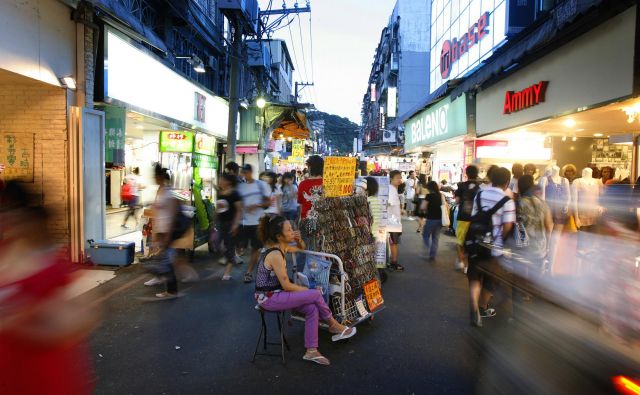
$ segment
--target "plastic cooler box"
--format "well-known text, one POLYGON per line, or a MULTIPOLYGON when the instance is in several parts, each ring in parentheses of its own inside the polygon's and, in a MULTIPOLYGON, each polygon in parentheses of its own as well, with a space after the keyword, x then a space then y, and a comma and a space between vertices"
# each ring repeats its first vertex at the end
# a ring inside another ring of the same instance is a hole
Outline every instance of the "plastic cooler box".
POLYGON ((113 266, 125 266, 129 265, 134 261, 135 249, 135 242, 121 241, 97 240, 99 241, 89 241, 89 248, 87 251, 88 258, 95 264, 113 266))

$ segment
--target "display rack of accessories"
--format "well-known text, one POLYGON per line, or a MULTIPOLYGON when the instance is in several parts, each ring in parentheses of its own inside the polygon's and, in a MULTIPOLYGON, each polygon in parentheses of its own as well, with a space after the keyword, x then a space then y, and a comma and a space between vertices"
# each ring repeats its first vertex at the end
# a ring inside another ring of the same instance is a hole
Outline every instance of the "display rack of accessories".
POLYGON ((323 253, 338 256, 343 263, 345 275, 344 285, 336 287, 340 282, 341 271, 339 265, 333 264, 330 273, 330 306, 337 320, 350 325, 355 325, 370 318, 384 307, 381 295, 375 258, 376 246, 371 230, 372 217, 366 196, 355 195, 346 197, 320 198, 314 203, 309 216, 309 226, 314 229, 308 229, 310 234, 315 234, 318 250, 323 253), (365 286, 374 291, 365 293, 365 286), (344 295, 344 309, 342 302, 344 295))

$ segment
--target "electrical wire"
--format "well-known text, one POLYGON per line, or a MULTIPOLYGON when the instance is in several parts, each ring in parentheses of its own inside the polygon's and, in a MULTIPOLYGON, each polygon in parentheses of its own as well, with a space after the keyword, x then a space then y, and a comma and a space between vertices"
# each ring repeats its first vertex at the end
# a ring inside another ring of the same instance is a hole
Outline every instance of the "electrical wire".
POLYGON ((300 40, 302 57, 303 61, 303 67, 305 79, 305 82, 309 82, 308 77, 306 64, 306 60, 304 48, 302 31, 301 26, 300 17, 298 16, 298 21, 300 40))

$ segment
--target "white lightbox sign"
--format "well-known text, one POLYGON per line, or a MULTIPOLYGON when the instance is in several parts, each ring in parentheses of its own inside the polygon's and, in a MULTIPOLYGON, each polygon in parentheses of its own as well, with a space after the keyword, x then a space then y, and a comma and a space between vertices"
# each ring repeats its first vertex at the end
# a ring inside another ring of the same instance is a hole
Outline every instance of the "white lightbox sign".
POLYGON ((479 66, 481 62, 491 56, 494 50, 506 40, 506 0, 433 0, 431 18, 431 37, 430 88, 432 93, 449 80, 463 77, 479 66))
POLYGON ((211 94, 165 66, 151 56, 134 47, 118 35, 109 30, 107 37, 107 50, 105 62, 105 96, 130 104, 143 109, 199 127, 217 136, 225 138, 227 134, 228 116, 228 101, 211 94), (204 122, 197 121, 196 100, 196 92, 207 99, 199 101, 200 105, 204 105, 204 122))
POLYGON ((395 87, 389 87, 387 93, 387 116, 390 117, 396 117, 397 115, 397 88, 395 87))

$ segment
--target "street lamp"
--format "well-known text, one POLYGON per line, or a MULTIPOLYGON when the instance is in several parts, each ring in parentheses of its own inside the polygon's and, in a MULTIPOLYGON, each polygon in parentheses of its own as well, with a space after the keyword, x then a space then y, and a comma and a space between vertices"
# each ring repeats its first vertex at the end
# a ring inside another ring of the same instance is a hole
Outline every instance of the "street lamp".
POLYGON ((257 99, 256 104, 258 108, 263 109, 266 105, 266 100, 263 98, 261 97, 257 99))

